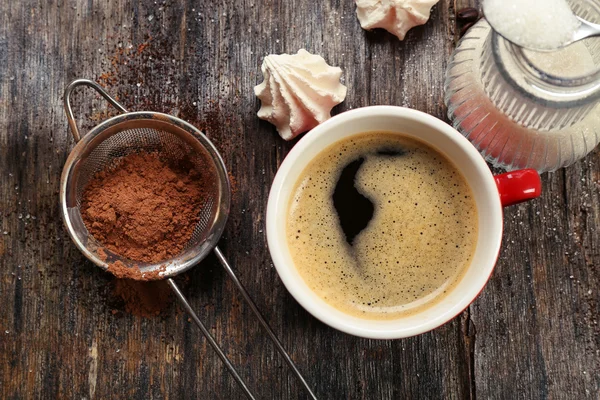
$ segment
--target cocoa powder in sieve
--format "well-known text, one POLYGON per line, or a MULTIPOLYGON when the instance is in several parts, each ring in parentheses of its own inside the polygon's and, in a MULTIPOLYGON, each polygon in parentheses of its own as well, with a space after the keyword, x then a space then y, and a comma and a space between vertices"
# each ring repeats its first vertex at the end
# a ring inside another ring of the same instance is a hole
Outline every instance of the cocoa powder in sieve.
MULTIPOLYGON (((123 158, 113 167, 96 174, 84 188, 81 211, 83 220, 90 234, 107 249, 130 260, 149 263, 158 263, 181 252, 193 234, 204 199, 208 193, 210 182, 203 182, 201 173, 185 160, 173 165, 165 162, 158 153, 139 152, 131 154, 123 158)), ((121 266, 115 265, 115 272, 124 273, 121 266)))
POLYGON ((126 265, 119 260, 108 264, 108 271, 112 273, 116 278, 123 279, 129 279, 141 281, 149 281, 162 279, 161 273, 166 270, 166 265, 161 266, 158 268, 148 272, 144 272, 135 264, 131 267, 126 265))

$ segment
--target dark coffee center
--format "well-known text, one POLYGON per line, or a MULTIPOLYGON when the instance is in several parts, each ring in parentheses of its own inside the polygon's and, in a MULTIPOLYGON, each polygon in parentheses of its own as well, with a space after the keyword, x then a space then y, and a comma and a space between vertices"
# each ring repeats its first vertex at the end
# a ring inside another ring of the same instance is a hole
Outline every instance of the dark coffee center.
MULTIPOLYGON (((355 185, 356 176, 365 160, 365 157, 360 157, 345 166, 336 184, 334 192, 332 196, 333 202, 340 224, 345 236, 347 242, 351 247, 355 238, 361 231, 367 227, 373 216, 374 210, 373 202, 368 198, 359 192, 355 185)), ((406 154, 405 151, 399 148, 386 147, 378 150, 376 154, 380 156, 398 157, 406 154)))

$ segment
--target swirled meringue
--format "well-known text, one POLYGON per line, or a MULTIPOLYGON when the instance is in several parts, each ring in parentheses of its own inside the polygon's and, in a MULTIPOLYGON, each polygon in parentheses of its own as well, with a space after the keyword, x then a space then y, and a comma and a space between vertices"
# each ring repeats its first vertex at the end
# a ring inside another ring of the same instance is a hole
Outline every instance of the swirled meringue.
POLYGON ((264 79, 262 83, 254 87, 255 95, 261 100, 261 107, 257 114, 259 118, 263 119, 275 125, 281 137, 286 140, 290 140, 298 135, 311 129, 331 117, 331 109, 345 99, 347 88, 339 82, 342 71, 339 67, 329 66, 321 56, 312 54, 301 48, 297 54, 268 55, 264 58, 261 68, 264 79))
POLYGON ((409 30, 416 26, 425 24, 429 18, 431 7, 436 4, 439 0, 355 0, 357 8, 356 13, 362 28, 368 30, 376 28, 382 28, 395 35, 402 41, 409 30))

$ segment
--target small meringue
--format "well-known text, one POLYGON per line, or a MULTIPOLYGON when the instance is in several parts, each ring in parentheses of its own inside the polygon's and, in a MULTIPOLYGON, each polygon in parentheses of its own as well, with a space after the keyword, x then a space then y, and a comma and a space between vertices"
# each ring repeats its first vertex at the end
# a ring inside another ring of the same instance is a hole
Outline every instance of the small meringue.
POLYGON ((431 7, 436 4, 439 0, 355 0, 357 8, 356 13, 362 28, 368 30, 376 28, 382 28, 395 35, 402 41, 408 31, 415 26, 425 24, 429 18, 431 7))
POLYGON ((275 125, 281 137, 286 140, 290 140, 298 135, 311 129, 330 118, 331 108, 345 100, 347 88, 339 82, 342 71, 339 67, 330 67, 321 56, 312 54, 301 48, 297 54, 268 55, 264 58, 261 68, 264 79, 262 83, 254 87, 255 95, 261 100, 261 107, 257 114, 259 118, 263 119, 275 125))

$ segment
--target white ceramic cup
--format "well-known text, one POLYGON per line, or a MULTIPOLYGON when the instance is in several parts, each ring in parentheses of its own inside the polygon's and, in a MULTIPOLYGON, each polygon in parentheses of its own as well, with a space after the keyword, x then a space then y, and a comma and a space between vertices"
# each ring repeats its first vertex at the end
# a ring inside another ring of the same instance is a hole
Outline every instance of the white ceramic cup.
POLYGON ((273 182, 268 201, 266 223, 268 245, 276 270, 287 289, 298 302, 315 317, 334 328, 353 335, 369 338, 384 339, 402 338, 420 334, 440 326, 461 313, 478 295, 488 281, 498 257, 501 244, 503 225, 502 207, 539 196, 541 190, 539 176, 535 171, 527 170, 493 176, 483 158, 467 139, 450 126, 435 117, 413 109, 391 106, 374 106, 357 109, 340 114, 314 128, 297 143, 284 160, 273 182), (288 209, 295 184, 303 171, 315 156, 330 145, 344 138, 374 131, 393 132, 423 141, 448 157, 462 173, 472 190, 477 205, 479 230, 475 253, 472 262, 464 276, 452 291, 436 304, 418 313, 391 320, 371 320, 348 315, 327 303, 310 289, 295 267, 287 244, 286 225, 288 209))

